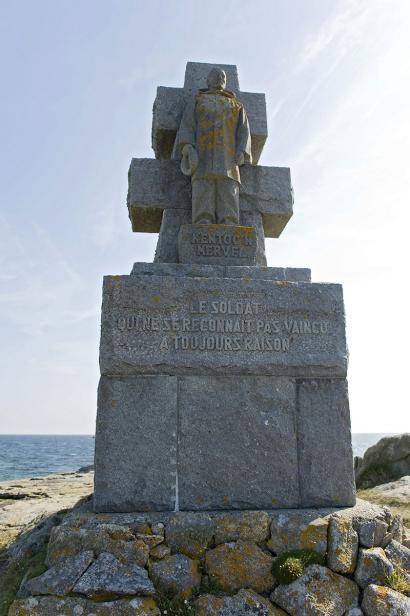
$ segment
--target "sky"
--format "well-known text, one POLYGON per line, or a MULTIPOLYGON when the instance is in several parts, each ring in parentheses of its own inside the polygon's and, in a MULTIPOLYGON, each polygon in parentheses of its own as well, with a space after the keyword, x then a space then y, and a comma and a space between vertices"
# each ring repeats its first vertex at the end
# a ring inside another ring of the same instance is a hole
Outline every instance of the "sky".
POLYGON ((126 207, 127 173, 131 157, 151 157, 151 113, 157 85, 182 87, 187 60, 238 66, 241 90, 266 93, 269 135, 259 164, 290 167, 295 195, 294 215, 280 238, 266 240, 268 265, 312 268, 312 281, 343 283, 350 357, 349 383, 352 429, 356 432, 410 432, 407 389, 409 342, 408 268, 410 177, 410 0, 209 0, 16 0, 0 7, 0 158, 0 375, 1 382, 0 433, 77 434, 94 433, 95 421, 102 276, 106 274, 129 274, 134 261, 153 261, 157 235, 132 233, 126 207))

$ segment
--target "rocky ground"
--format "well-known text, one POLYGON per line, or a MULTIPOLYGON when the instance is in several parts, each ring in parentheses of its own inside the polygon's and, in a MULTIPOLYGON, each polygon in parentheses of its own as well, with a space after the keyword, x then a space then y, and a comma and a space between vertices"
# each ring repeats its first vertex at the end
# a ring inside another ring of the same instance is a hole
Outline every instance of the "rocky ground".
POLYGON ((82 499, 91 495, 93 488, 93 472, 71 472, 69 473, 55 474, 43 477, 35 477, 27 479, 20 479, 0 482, 0 551, 8 547, 20 534, 28 531, 33 528, 42 520, 60 511, 70 509, 82 499))
POLYGON ((408 475, 397 480, 367 489, 358 490, 358 496, 363 499, 380 505, 389 507, 393 513, 397 513, 401 515, 406 526, 410 529, 410 476, 408 475))

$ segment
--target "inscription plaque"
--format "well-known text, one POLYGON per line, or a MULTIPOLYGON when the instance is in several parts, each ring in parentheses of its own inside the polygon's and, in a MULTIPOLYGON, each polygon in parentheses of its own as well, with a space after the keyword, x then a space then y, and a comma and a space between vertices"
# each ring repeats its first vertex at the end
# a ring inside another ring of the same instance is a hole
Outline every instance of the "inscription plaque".
POLYGON ((266 374, 280 375, 346 376, 346 348, 344 332, 344 313, 341 286, 336 284, 287 283, 259 280, 191 278, 179 278, 156 276, 134 276, 105 277, 101 348, 101 369, 103 374, 118 375, 153 373, 168 371, 172 374, 205 374, 220 373, 222 367, 225 374, 266 374))
POLYGON ((181 225, 178 237, 178 251, 180 263, 187 263, 217 265, 255 265, 257 244, 256 237, 256 229, 252 227, 214 224, 206 225, 187 225, 181 225))

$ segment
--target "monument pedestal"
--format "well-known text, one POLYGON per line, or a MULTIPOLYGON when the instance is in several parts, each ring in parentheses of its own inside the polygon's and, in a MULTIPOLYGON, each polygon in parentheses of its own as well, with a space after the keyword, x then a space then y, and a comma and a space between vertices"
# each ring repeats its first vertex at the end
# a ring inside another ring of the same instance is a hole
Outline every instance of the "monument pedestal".
POLYGON ((104 282, 100 362, 102 375, 99 389, 96 446, 95 511, 144 511, 257 509, 303 507, 349 506, 355 503, 347 390, 344 312, 341 285, 310 283, 308 270, 287 270, 271 268, 172 264, 135 264, 131 276, 106 277, 104 282))

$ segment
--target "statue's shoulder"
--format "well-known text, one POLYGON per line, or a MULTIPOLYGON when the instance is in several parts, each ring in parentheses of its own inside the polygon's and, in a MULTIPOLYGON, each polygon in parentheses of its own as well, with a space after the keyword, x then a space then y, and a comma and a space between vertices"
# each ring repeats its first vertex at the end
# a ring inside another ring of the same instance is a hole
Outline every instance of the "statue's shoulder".
MULTIPOLYGON (((233 100, 238 106, 242 107, 242 103, 237 99, 236 94, 232 92, 227 90, 222 90, 224 91, 218 92, 218 95, 233 100)), ((206 88, 203 89, 199 89, 195 97, 197 101, 198 100, 199 100, 203 97, 209 95, 215 95, 215 92, 210 90, 206 88)))

